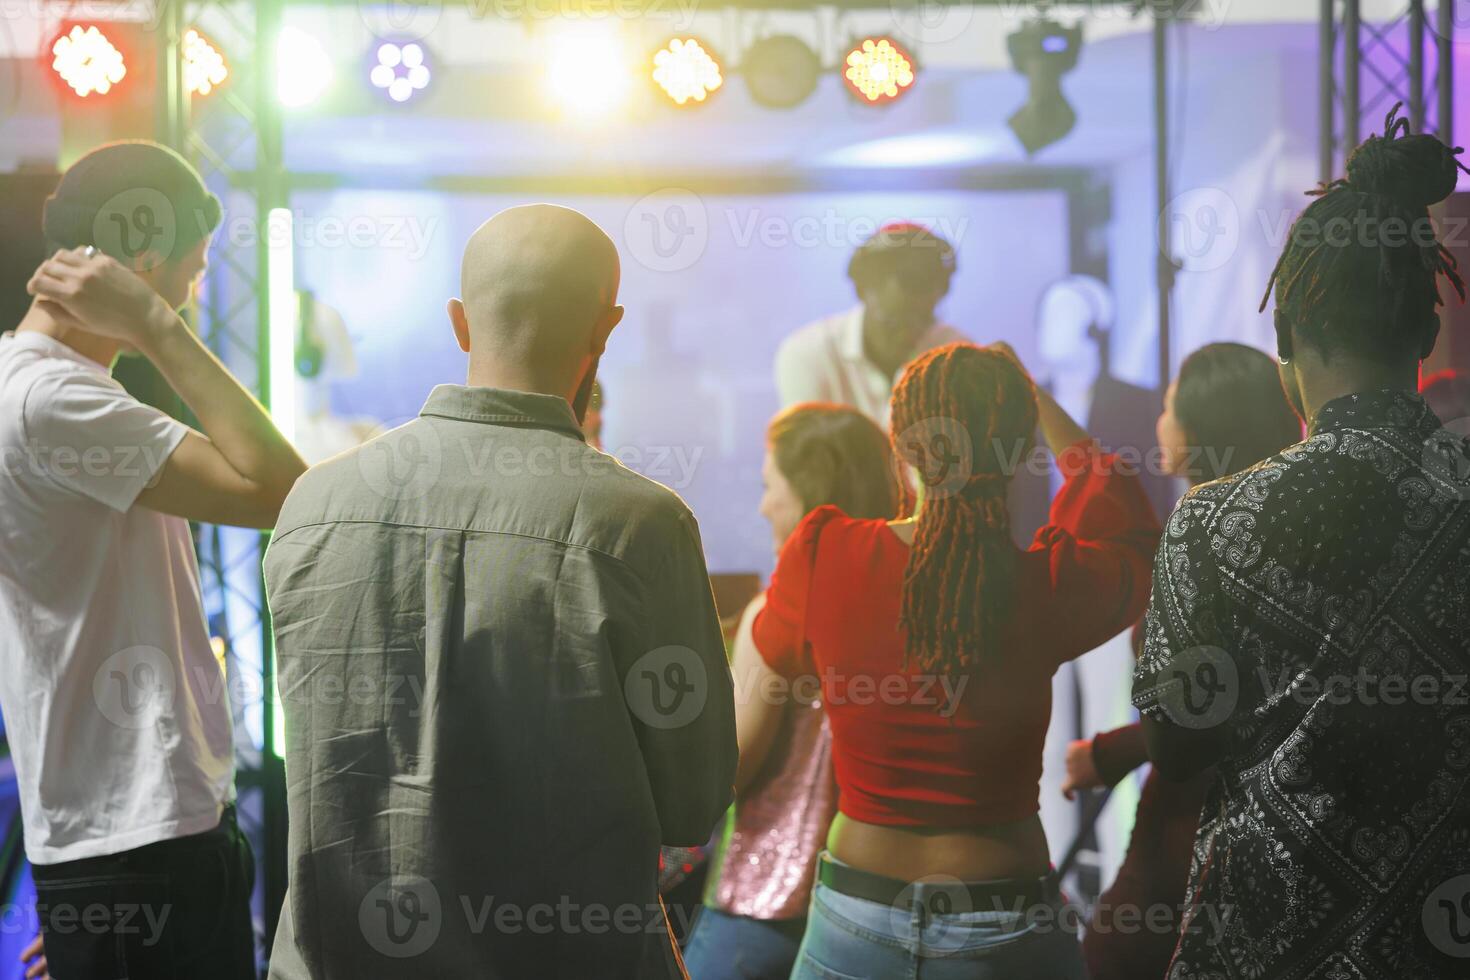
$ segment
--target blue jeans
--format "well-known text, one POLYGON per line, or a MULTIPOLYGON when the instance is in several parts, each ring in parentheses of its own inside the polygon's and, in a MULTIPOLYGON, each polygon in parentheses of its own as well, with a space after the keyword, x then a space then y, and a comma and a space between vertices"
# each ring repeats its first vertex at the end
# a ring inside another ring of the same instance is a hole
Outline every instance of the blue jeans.
POLYGON ((820 884, 815 885, 806 933, 791 980, 1086 980, 1075 924, 1064 915, 1061 901, 1019 912, 1008 909, 926 915, 922 903, 909 910, 846 895, 820 884))
POLYGON ((743 916, 731 915, 706 906, 701 909, 683 953, 690 980, 787 980, 796 961, 800 940, 786 924, 779 925, 743 916))

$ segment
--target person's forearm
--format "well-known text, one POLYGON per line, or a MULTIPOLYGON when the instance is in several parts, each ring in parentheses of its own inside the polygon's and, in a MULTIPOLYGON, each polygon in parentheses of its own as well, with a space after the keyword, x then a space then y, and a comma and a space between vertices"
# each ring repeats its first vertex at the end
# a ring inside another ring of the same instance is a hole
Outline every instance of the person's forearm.
POLYGON ((178 315, 169 310, 166 318, 160 313, 159 323, 140 352, 149 358, 196 416, 203 431, 230 465, 244 478, 283 497, 306 467, 297 451, 278 430, 261 404, 237 381, 178 315))
POLYGON ((1052 453, 1058 456, 1067 448, 1079 442, 1090 438, 1089 433, 1078 424, 1056 401, 1048 391, 1038 385, 1037 390, 1038 420, 1043 437, 1052 453))

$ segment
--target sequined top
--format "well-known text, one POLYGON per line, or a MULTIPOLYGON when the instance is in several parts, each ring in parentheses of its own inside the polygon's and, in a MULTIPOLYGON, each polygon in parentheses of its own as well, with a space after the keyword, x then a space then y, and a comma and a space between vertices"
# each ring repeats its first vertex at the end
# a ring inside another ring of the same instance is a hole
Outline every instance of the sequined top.
POLYGON ((766 920, 795 919, 805 917, 817 860, 837 808, 837 791, 832 768, 830 728, 819 701, 809 705, 794 705, 785 712, 781 730, 759 780, 750 791, 739 796, 733 810, 733 819, 705 894, 705 904, 731 914, 766 920))

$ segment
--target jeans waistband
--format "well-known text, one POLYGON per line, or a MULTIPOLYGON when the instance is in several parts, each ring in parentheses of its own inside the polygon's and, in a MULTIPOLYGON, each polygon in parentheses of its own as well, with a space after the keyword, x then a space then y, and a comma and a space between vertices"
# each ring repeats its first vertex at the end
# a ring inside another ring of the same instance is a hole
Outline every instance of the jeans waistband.
POLYGON ((932 876, 914 881, 903 881, 850 866, 834 859, 824 852, 818 861, 818 880, 820 884, 846 895, 894 907, 919 907, 932 914, 973 911, 1023 911, 1029 908, 1054 902, 1061 895, 1054 875, 1022 879, 1002 879, 966 882, 942 876, 932 876))

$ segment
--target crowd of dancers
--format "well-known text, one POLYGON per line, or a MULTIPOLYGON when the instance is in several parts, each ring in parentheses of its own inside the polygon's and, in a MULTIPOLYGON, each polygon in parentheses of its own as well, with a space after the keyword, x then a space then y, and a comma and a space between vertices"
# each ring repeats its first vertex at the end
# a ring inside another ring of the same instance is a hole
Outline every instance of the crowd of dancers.
POLYGON ((221 208, 185 161, 149 142, 102 146, 66 172, 44 215, 53 255, 31 278, 32 310, 0 343, 0 657, 0 697, 18 777, 41 931, 31 969, 60 979, 254 976, 251 854, 235 823, 230 714, 202 612, 189 520, 274 529, 264 566, 285 724, 289 888, 269 960, 270 977, 923 978, 927 980, 1337 980, 1463 977, 1470 944, 1470 447, 1451 423, 1470 417, 1464 376, 1419 377, 1438 335, 1441 277, 1464 300, 1464 286, 1427 210, 1455 190, 1460 152, 1390 116, 1296 219, 1271 279, 1277 356, 1223 342, 1190 353, 1163 398, 1156 458, 1191 487, 1161 522, 1131 460, 1088 434, 1003 343, 976 344, 934 316, 956 270, 953 247, 916 224, 883 227, 848 267, 861 306, 791 335, 776 359, 783 409, 769 424, 760 505, 780 554, 769 586, 746 607, 726 647, 694 516, 677 495, 605 456, 587 439, 598 361, 623 315, 615 244, 580 213, 548 204, 509 208, 471 237, 447 318, 468 361, 467 383, 436 386, 418 419, 310 469, 177 314, 198 278, 221 208), (1062 890, 1038 813, 1043 753, 1057 668, 1131 629, 1138 722, 1069 746, 1065 793, 1109 787, 1150 763, 1121 873, 1085 915, 1062 890), (139 186, 164 195, 180 219, 167 251, 119 254, 94 240, 106 203, 139 186), (671 929, 659 891, 660 848, 710 855, 701 911, 686 936, 671 929), (107 375, 121 352, 148 356, 191 409, 193 428, 137 402, 107 375), (1044 446, 1057 487, 1040 530, 1017 545, 1014 482, 1044 446))

